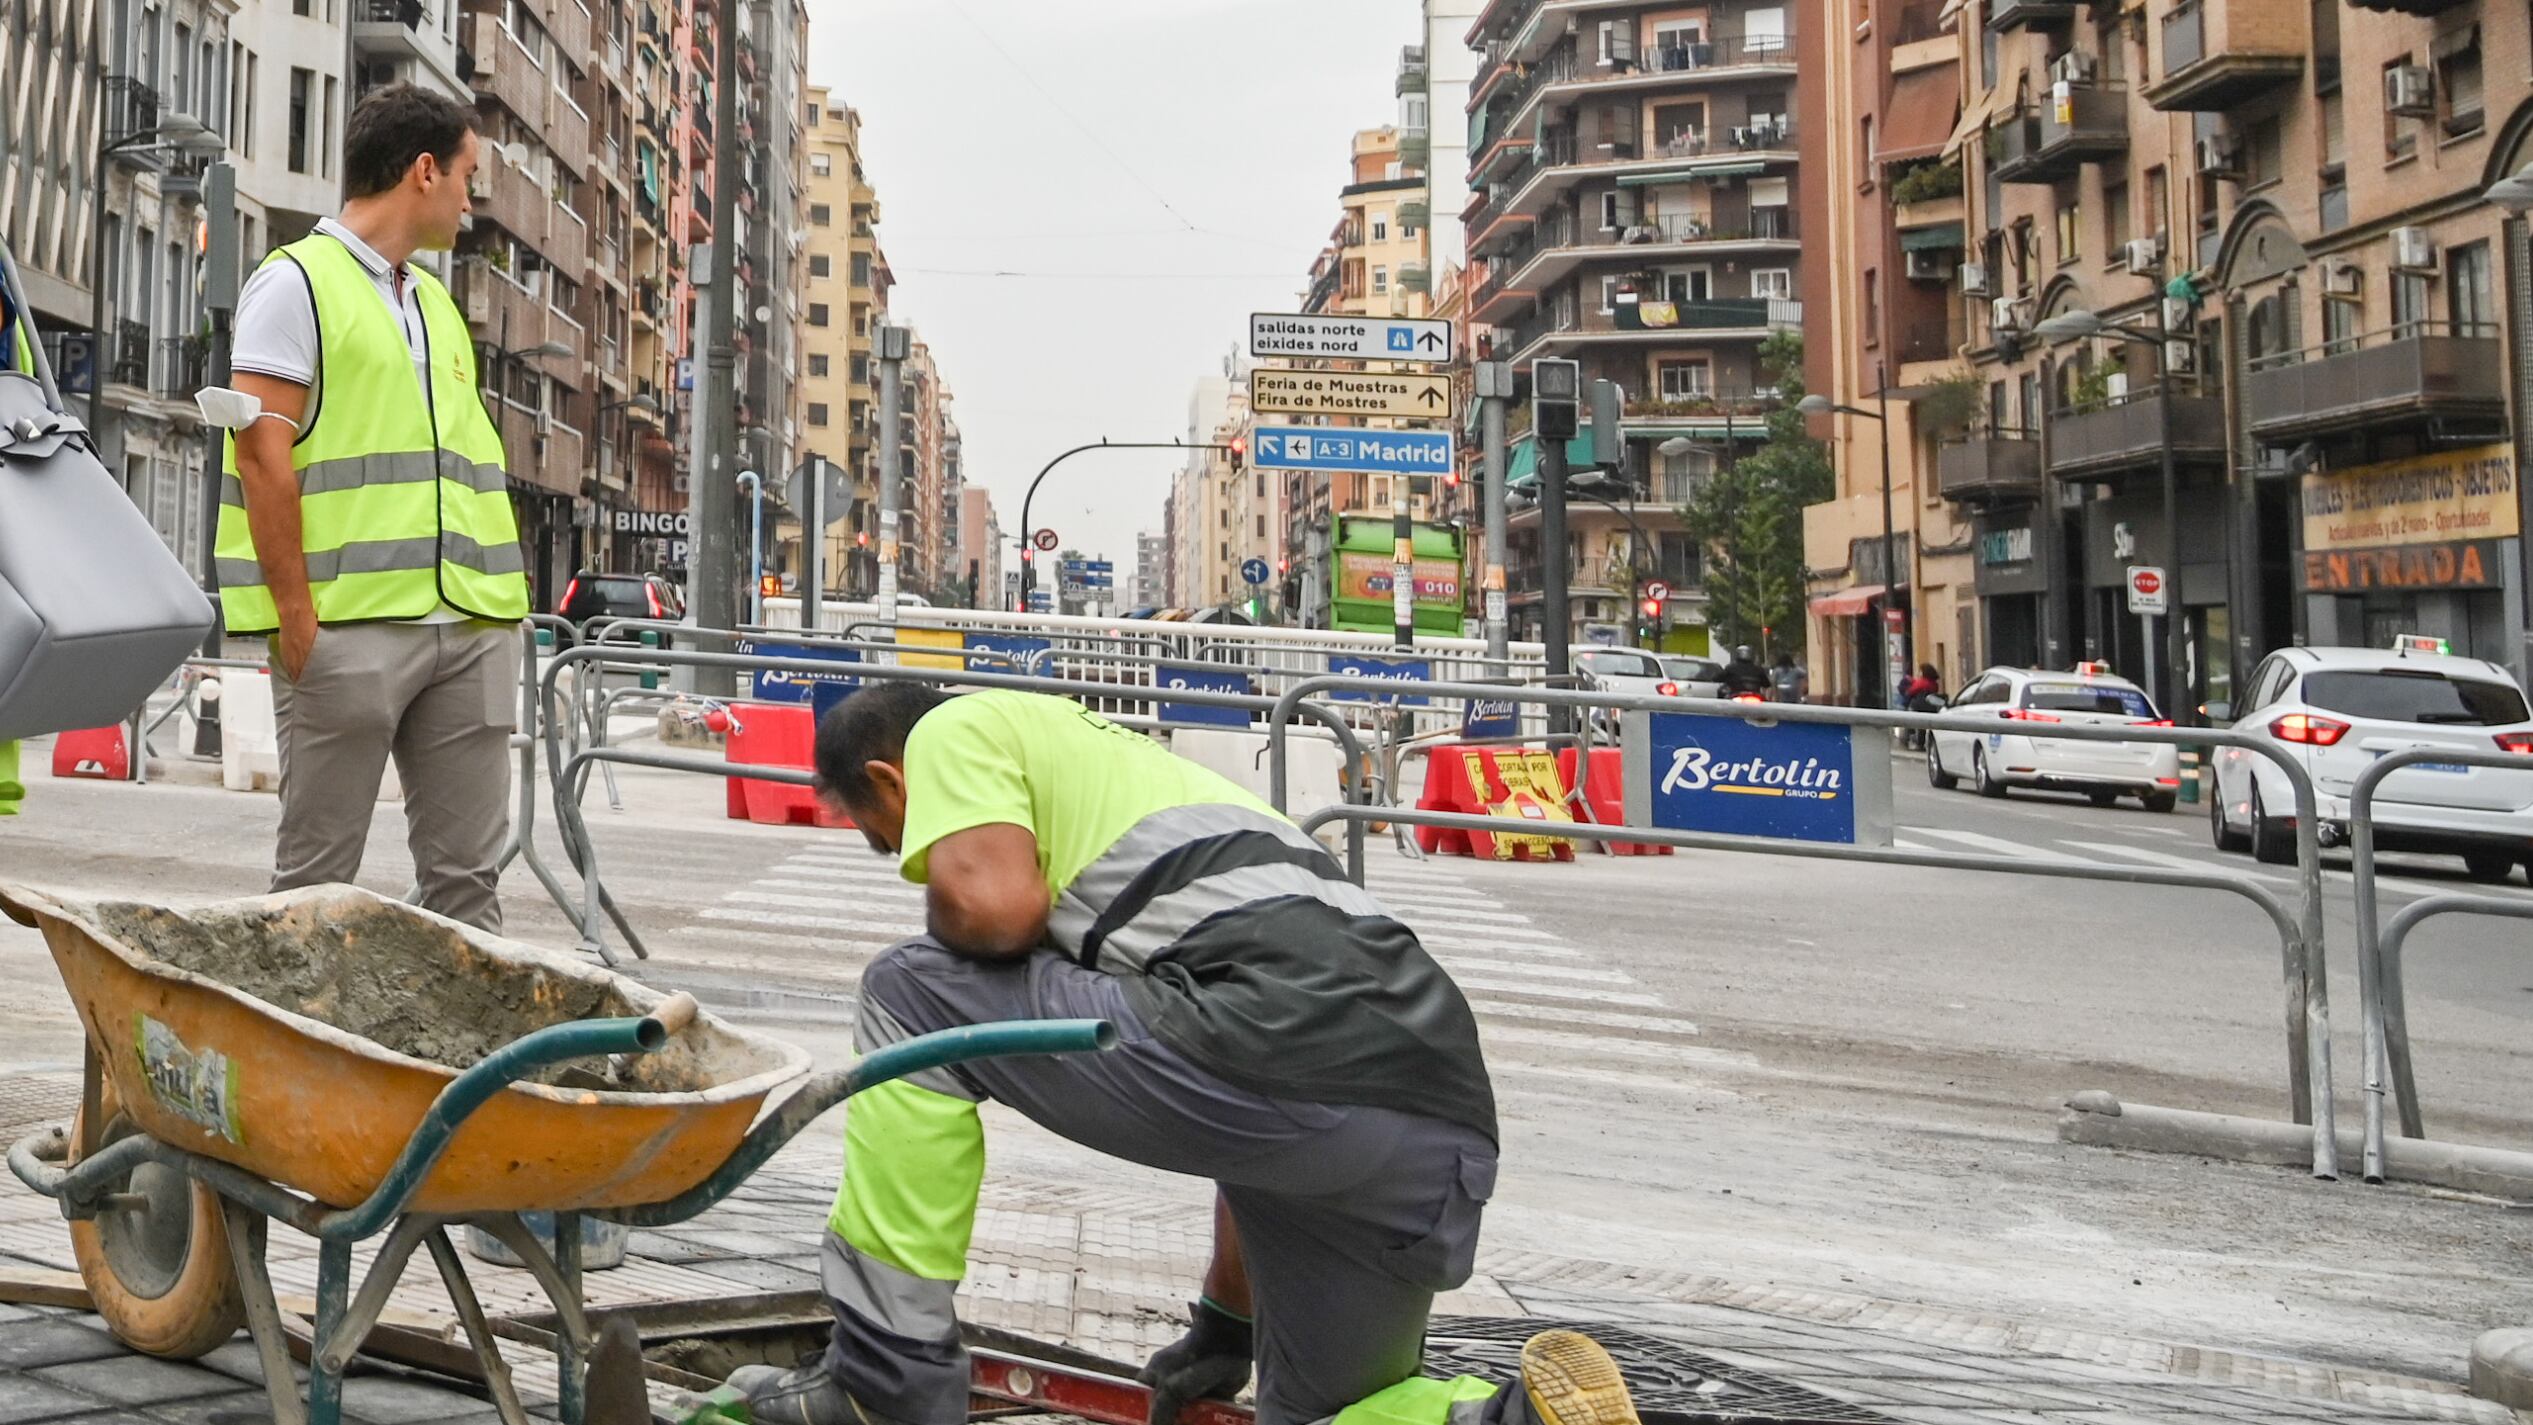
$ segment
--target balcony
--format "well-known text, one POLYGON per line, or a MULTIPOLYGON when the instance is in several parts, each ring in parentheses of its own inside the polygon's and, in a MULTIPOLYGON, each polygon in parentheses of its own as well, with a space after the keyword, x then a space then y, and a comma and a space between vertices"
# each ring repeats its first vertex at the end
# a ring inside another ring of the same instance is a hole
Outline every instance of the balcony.
POLYGON ((1421 262, 1411 262, 1401 265, 1397 275, 1397 288, 1411 293, 1430 294, 1432 285, 1431 269, 1428 264, 1421 262))
POLYGON ((426 0, 356 0, 353 10, 355 46, 360 53, 429 60, 424 27, 434 14, 426 0))
POLYGON ((1429 77, 1426 51, 1423 46, 1408 46, 1402 48, 1395 86, 1395 94, 1400 97, 1426 91, 1429 77))
POLYGON ((151 336, 147 323, 127 318, 117 320, 114 330, 116 338, 112 362, 108 368, 109 383, 141 388, 149 387, 152 365, 151 336))
POLYGON ((155 391, 162 398, 173 401, 191 401, 199 390, 209 382, 209 341, 204 336, 168 338, 162 342, 155 391))
POLYGON ((1760 34, 1650 49, 1607 66, 1581 59, 1569 45, 1533 65, 1528 78, 1516 89, 1500 133, 1517 135, 1536 124, 1536 111, 1544 102, 1659 95, 1715 82, 1768 77, 1792 78, 1796 71, 1796 46, 1792 32, 1781 34, 1760 34))
POLYGON ((1420 169, 1429 163, 1431 155, 1430 130, 1424 127, 1400 129, 1398 135, 1398 159, 1403 166, 1420 169))
MULTIPOLYGON (((156 129, 162 120, 161 98, 153 86, 128 76, 117 76, 106 79, 107 140, 117 140, 156 129)), ((112 161, 137 170, 158 171, 166 166, 165 152, 144 144, 137 144, 116 150, 112 161)))
POLYGON ((1975 434, 1942 442, 1938 452, 1938 488, 1944 499, 1978 503, 2019 499, 2037 499, 2042 489, 2040 442, 2019 431, 1975 434))
POLYGON ((2305 18, 2302 0, 2181 0, 2162 19, 2162 76, 2143 92, 2156 109, 2171 112, 2225 112, 2277 86, 2294 82, 2304 71, 2304 58, 2296 46, 2305 18))
POLYGON ((2359 8, 2381 13, 2394 13, 2422 17, 2434 16, 2461 8, 2471 0, 2350 0, 2351 4, 2359 8))
POLYGON ((2178 462, 2185 464, 2222 464, 2228 452, 2222 400, 2177 390, 2169 403, 2151 388, 2080 410, 2061 410, 2053 415, 2049 429, 2049 470, 2060 478, 2106 478, 2160 466, 2167 430, 2178 462))
POLYGON ((1991 0, 1986 21, 1988 30, 2003 33, 2026 27, 2063 27, 2071 24, 2084 5, 2075 0, 1991 0))
POLYGON ((2437 426, 2498 427, 2505 417, 2504 364, 2498 332, 2489 325, 2455 329, 2445 324, 2421 323, 2258 362, 2247 376, 2244 398, 2254 436, 2274 445, 2312 436, 2342 434, 2361 429, 2437 426))
POLYGON ((2065 109, 2054 103, 2044 103, 2038 112, 2024 114, 1993 131, 1991 161, 1996 177, 2009 183, 2050 184, 2075 175, 2084 164, 2126 154, 2128 145, 2126 92, 2118 88, 2085 87, 2071 89, 2065 109))
POLYGON ((1760 339, 1774 332, 1801 329, 1805 307, 1800 300, 1761 298, 1727 299, 1680 303, 1660 302, 1633 304, 1603 315, 1596 307, 1586 310, 1569 291, 1546 303, 1532 320, 1498 327, 1497 359, 1512 359, 1519 365, 1539 356, 1568 355, 1588 347, 1671 346, 1760 339))
POLYGON ((478 96, 491 97, 539 131, 545 124, 550 83, 544 72, 531 63, 518 42, 493 14, 476 15, 471 50, 478 64, 472 83, 478 96))
POLYGON ((1486 206, 1468 217, 1475 252, 1510 232, 1496 226, 1501 219, 1534 216, 1549 210, 1557 197, 1588 179, 1607 176, 1624 185, 1747 177, 1771 165, 1792 162, 1798 156, 1793 124, 1787 115, 1765 115, 1742 125, 1719 125, 1703 130, 1686 129, 1663 140, 1648 141, 1634 134, 1612 135, 1587 147, 1573 130, 1549 131, 1531 145, 1527 158, 1491 189, 1486 206))

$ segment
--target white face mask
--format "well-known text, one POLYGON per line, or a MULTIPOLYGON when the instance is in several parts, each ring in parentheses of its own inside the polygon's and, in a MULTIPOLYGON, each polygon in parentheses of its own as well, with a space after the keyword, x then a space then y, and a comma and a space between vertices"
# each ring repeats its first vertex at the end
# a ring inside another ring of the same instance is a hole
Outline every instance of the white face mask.
POLYGON ((283 421, 296 431, 300 429, 298 423, 276 413, 263 411, 258 397, 227 387, 203 387, 196 393, 196 403, 206 423, 223 430, 242 431, 260 419, 269 418, 283 421))

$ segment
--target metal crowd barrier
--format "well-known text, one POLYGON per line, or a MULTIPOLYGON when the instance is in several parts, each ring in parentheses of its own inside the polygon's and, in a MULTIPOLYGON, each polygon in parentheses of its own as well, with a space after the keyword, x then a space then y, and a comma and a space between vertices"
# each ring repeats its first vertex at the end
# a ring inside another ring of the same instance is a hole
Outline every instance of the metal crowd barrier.
MULTIPOLYGON (((628 661, 622 647, 587 644, 557 652, 542 675, 543 736, 557 824, 583 887, 578 902, 540 868, 540 880, 581 936, 579 947, 612 965, 619 962, 606 941, 602 921, 613 921, 637 958, 649 958, 647 949, 606 887, 580 805, 590 768, 608 763, 804 786, 813 784, 811 772, 712 758, 594 745, 566 750, 556 709, 560 680, 568 667, 625 660, 639 665, 834 674, 839 666, 831 661, 646 648, 628 661)), ((1287 723, 1297 712, 1329 727, 1345 756, 1343 794, 1350 803, 1364 799, 1359 770, 1364 748, 1343 719, 1318 704, 1192 689, 1168 689, 879 664, 855 664, 851 676, 863 681, 904 681, 1142 702, 1237 708, 1254 712, 1282 710, 1287 723)), ((1347 829, 1347 869, 1358 884, 1364 876, 1364 836, 1357 824, 1347 829)), ((720 638, 742 637, 731 630, 688 630, 690 634, 720 638)))
MULTIPOLYGON (((2280 936, 2285 985, 2290 1101, 2295 1122, 2313 1127, 2312 1173, 2326 1179, 2338 1177, 2331 1060, 2316 792, 2305 769, 2274 745, 2228 730, 2074 724, 2017 725, 2017 734, 2085 741, 2236 747, 2279 764, 2296 790, 2299 894, 2293 905, 2250 877, 2223 872, 2096 861, 2033 859, 1785 840, 1624 825, 1522 823, 1524 833, 1590 841, 1622 841, 1697 849, 2223 891, 2246 899, 2267 915, 2280 936)), ((1994 718, 1792 704, 1760 704, 1493 684, 1428 684, 1418 691, 1442 698, 1509 700, 1555 708, 1661 712, 1757 722, 1985 733, 1996 730, 1994 718)), ((1286 806, 1289 756, 1286 735, 1293 712, 1314 694, 1394 687, 1388 680, 1326 677, 1297 682, 1278 699, 1268 728, 1271 802, 1280 810, 1286 806)), ((1502 819, 1400 807, 1376 808, 1352 804, 1323 808, 1302 822, 1307 831, 1334 821, 1388 820, 1444 829, 1502 831, 1502 819)))
POLYGON ((2408 936, 2421 922, 2442 914, 2470 914, 2533 920, 2533 903, 2458 892, 2431 895, 2403 907, 2387 924, 2380 920, 2373 801, 2382 781, 2400 769, 2430 763, 2501 769, 2533 775, 2533 759, 2517 753, 2481 752, 2435 747, 2413 747, 2378 758, 2355 778, 2349 800, 2361 1012, 2364 1034, 2364 1102, 2363 1175, 2369 1183, 2384 1181, 2385 1132, 2383 1102, 2388 1089, 2396 1101, 2401 1137, 2425 1139, 2406 1018, 2402 957, 2408 936))

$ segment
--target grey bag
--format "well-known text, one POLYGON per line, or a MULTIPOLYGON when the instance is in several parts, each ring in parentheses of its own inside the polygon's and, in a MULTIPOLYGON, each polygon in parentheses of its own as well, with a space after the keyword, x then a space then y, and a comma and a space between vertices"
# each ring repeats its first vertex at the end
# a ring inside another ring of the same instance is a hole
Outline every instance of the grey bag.
MULTIPOLYGON (((67 414, 40 350, 36 375, 0 370, 0 741, 53 732, 113 725, 131 715, 202 643, 216 616, 212 603, 90 449, 83 424, 67 414)), ((0 248, 0 276, 15 311, 28 311, 5 248, 0 248)))

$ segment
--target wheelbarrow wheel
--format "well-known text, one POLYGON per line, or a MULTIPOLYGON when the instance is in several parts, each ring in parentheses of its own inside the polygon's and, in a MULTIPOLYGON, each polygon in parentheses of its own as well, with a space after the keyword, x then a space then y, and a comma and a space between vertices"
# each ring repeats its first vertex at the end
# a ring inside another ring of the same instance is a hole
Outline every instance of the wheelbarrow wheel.
MULTIPOLYGON (((74 1258, 99 1314, 119 1341, 144 1354, 174 1360, 195 1359, 228 1342, 245 1322, 245 1311, 230 1258, 227 1232, 217 1194, 177 1170, 145 1163, 115 1189, 144 1199, 145 1203, 110 1208, 93 1219, 70 1222, 74 1258)), ((138 1131, 117 1109, 110 1084, 100 1090, 105 1127, 98 1140, 100 1148, 138 1131)), ((74 1126, 73 1144, 85 1142, 87 1135, 74 1126)))

